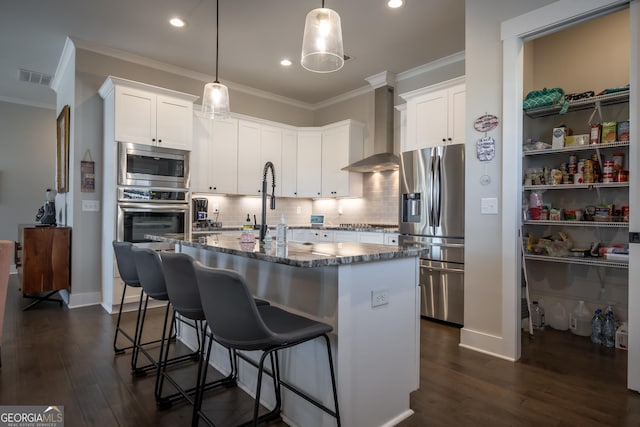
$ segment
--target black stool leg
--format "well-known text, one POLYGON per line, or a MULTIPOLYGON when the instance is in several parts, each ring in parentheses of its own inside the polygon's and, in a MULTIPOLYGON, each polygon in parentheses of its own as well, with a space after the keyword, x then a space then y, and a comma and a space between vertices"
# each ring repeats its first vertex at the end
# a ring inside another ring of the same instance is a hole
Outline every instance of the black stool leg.
POLYGON ((114 336, 113 347, 115 354, 123 354, 126 349, 131 347, 121 348, 117 346, 118 333, 123 332, 120 327, 123 306, 127 287, 125 282, 121 298, 118 315, 115 334, 114 336))
POLYGON ((335 417, 337 422, 337 426, 340 427, 341 425, 338 400, 334 369, 333 364, 332 354, 329 336, 326 334, 322 334, 326 342, 327 347, 329 364, 333 395, 334 399, 335 411, 335 417))
POLYGON ((146 375, 145 370, 137 368, 137 363, 141 345, 142 341, 142 336, 144 324, 146 316, 146 312, 148 304, 149 297, 147 294, 144 300, 144 305, 142 308, 142 299, 141 297, 137 318, 134 341, 131 360, 131 364, 132 374, 136 376, 142 376, 146 375))

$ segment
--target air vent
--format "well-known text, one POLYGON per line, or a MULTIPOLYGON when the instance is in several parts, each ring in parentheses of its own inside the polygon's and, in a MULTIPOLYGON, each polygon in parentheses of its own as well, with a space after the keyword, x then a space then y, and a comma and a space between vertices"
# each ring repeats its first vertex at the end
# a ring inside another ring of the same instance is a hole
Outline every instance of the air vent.
POLYGON ((47 86, 49 86, 52 76, 39 72, 22 69, 19 69, 18 77, 20 82, 21 81, 36 84, 47 86))
POLYGON ((344 54, 343 57, 344 61, 346 62, 352 59, 352 57, 346 54, 344 54))

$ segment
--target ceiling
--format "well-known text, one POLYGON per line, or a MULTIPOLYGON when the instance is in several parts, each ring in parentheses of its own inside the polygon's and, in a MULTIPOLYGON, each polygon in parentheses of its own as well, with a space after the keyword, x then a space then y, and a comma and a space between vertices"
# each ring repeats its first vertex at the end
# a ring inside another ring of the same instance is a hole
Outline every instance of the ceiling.
MULTIPOLYGON (((220 51, 219 78, 222 83, 244 85, 312 105, 367 85, 366 78, 384 71, 396 74, 464 50, 464 0, 408 0, 406 6, 400 9, 388 9, 385 0, 326 0, 325 5, 341 15, 345 54, 351 57, 342 69, 334 73, 320 74, 307 71, 299 63, 305 17, 309 11, 322 5, 320 0, 220 0, 220 51), (278 63, 282 57, 289 57, 294 64, 285 69, 278 63)), ((5 0, 0 15, 0 100, 46 106, 55 106, 55 94, 49 87, 18 81, 19 68, 54 75, 67 36, 86 45, 119 50, 211 76, 215 75, 215 0, 112 0, 108 1, 82 0, 5 0), (167 21, 173 14, 186 18, 187 26, 181 30, 171 27, 167 21)))

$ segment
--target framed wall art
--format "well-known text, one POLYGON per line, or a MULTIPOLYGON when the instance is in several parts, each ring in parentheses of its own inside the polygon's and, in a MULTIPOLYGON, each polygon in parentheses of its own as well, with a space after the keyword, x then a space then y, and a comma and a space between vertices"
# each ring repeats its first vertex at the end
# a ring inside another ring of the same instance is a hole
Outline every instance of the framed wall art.
POLYGON ((70 119, 70 105, 65 105, 57 118, 57 191, 59 193, 64 193, 68 192, 68 174, 69 169, 68 165, 69 161, 69 141, 70 119))

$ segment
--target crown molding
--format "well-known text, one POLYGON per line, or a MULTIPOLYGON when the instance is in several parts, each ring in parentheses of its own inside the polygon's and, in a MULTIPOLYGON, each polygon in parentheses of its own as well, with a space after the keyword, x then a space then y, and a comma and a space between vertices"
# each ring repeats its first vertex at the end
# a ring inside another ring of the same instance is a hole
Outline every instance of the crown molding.
POLYGON ((55 102, 51 104, 35 102, 20 98, 11 98, 13 97, 0 96, 0 102, 10 103, 19 105, 39 108, 55 110, 56 108, 55 102))
POLYGON ((462 51, 457 53, 441 58, 406 71, 397 74, 396 81, 400 81, 415 77, 446 66, 456 63, 465 61, 465 53, 466 52, 462 51))
MULTIPOLYGON (((214 77, 210 75, 148 58, 128 52, 103 46, 77 39, 73 39, 73 43, 78 48, 136 64, 182 76, 194 79, 204 83, 213 81, 214 77)), ((309 110, 315 110, 314 105, 279 95, 226 80, 222 81, 229 89, 253 95, 278 102, 309 110)))
POLYGON ((396 80, 396 76, 388 71, 384 71, 377 74, 364 79, 375 89, 384 86, 395 86, 396 80))
POLYGON ((66 37, 64 46, 53 77, 50 83, 50 88, 54 90, 57 93, 61 82, 62 76, 64 72, 68 67, 70 63, 74 60, 75 56, 75 46, 72 38, 66 37))

